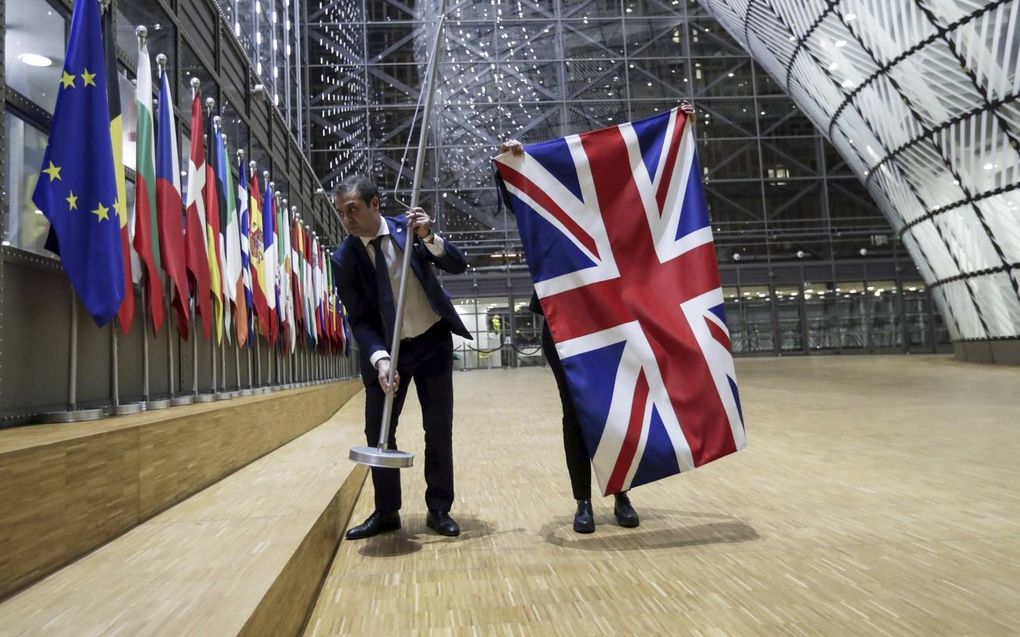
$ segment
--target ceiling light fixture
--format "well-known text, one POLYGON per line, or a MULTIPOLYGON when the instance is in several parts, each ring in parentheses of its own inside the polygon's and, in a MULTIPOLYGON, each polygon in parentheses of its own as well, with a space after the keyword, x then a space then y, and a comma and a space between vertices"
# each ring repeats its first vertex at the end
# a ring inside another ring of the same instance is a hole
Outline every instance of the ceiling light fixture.
POLYGON ((27 65, 35 67, 49 67, 54 62, 49 58, 38 54, 30 53, 24 53, 19 56, 20 60, 27 65))

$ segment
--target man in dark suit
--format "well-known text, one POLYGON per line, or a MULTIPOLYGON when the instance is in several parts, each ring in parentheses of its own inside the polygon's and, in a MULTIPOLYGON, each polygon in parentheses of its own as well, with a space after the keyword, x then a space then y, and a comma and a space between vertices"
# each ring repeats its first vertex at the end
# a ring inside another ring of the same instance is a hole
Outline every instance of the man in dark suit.
MULTIPOLYGON (((424 470, 426 482, 427 525, 443 536, 458 536, 461 529, 449 514, 453 502, 452 429, 453 407, 452 372, 452 333, 471 338, 432 269, 433 265, 455 275, 464 272, 468 263, 457 247, 433 233, 430 219, 422 208, 409 209, 404 216, 382 217, 378 187, 367 177, 355 176, 345 179, 334 192, 333 203, 349 236, 331 256, 333 271, 359 350, 362 378, 366 388, 365 430, 369 446, 378 444, 386 390, 395 392, 387 447, 396 449, 395 431, 408 387, 407 381, 413 379, 422 408, 425 436, 424 470), (411 271, 406 284, 405 314, 401 323, 400 355, 392 389, 388 384, 391 347, 404 251, 411 240, 411 271)), ((399 469, 371 468, 375 495, 375 510, 365 522, 348 530, 346 539, 359 539, 400 528, 401 487, 399 469)))

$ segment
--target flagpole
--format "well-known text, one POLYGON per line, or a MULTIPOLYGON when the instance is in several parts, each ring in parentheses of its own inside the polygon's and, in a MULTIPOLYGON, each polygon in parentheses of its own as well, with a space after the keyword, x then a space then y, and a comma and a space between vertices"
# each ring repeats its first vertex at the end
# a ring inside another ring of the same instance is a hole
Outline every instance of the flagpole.
MULTIPOLYGON (((193 374, 192 383, 192 390, 195 402, 199 399, 198 386, 198 330, 195 328, 192 340, 192 348, 193 352, 192 359, 193 374)), ((197 329, 197 316, 196 311, 197 299, 191 299, 190 305, 191 323, 197 329)))
POLYGON ((119 321, 115 318, 110 324, 111 336, 111 388, 112 408, 113 414, 118 414, 119 404, 119 389, 118 340, 116 326, 119 321))
POLYGON ((258 393, 261 393, 262 385, 262 374, 261 365, 260 344, 259 337, 256 331, 255 338, 255 356, 257 372, 258 393))
MULTIPOLYGON (((194 400, 193 396, 183 394, 175 396, 175 390, 174 357, 173 353, 174 347, 173 333, 177 332, 177 348, 180 349, 180 333, 175 329, 171 331, 169 317, 167 327, 168 382, 170 406, 178 406, 192 404, 194 400)), ((173 292, 171 284, 172 280, 168 273, 167 278, 169 293, 167 297, 167 317, 173 316, 172 297, 173 292)), ((183 378, 183 369, 184 361, 182 352, 176 380, 179 388, 183 378)), ((192 338, 197 338, 197 334, 192 334, 192 338)))
MULTIPOLYGON (((398 468, 411 466, 413 462, 413 453, 387 449, 394 398, 393 382, 398 368, 403 313, 405 308, 407 284, 411 254, 415 237, 409 230, 403 257, 399 292, 393 329, 390 366, 388 379, 390 390, 386 392, 380 427, 379 441, 376 450, 369 447, 358 447, 351 449, 350 458, 356 462, 372 466, 398 468)), ((429 63, 429 73, 422 116, 422 120, 411 194, 410 208, 417 208, 434 96, 434 88, 445 20, 446 0, 442 0, 439 12, 440 17, 429 63)))
POLYGON ((173 333, 174 331, 171 327, 170 317, 173 316, 172 299, 173 290, 171 278, 167 274, 167 288, 168 292, 167 299, 167 350, 168 372, 168 399, 172 402, 174 398, 174 373, 173 350, 173 333))
POLYGON ((237 387, 237 396, 240 396, 241 386, 240 363, 240 347, 235 338, 234 346, 235 354, 235 376, 237 387))
POLYGON ((71 306, 69 332, 68 396, 67 409, 63 411, 46 412, 39 414, 39 421, 45 423, 66 423, 101 419, 106 415, 104 409, 77 409, 77 378, 78 336, 77 332, 78 318, 77 301, 73 286, 69 284, 71 306))
MULTIPOLYGON (((112 397, 112 413, 115 415, 126 415, 140 412, 144 410, 145 402, 135 402, 124 404, 120 404, 119 387, 119 356, 118 347, 119 339, 117 327, 120 323, 118 318, 110 323, 111 329, 111 353, 112 381, 111 385, 112 397)), ((124 293, 133 293, 131 290, 124 293)))

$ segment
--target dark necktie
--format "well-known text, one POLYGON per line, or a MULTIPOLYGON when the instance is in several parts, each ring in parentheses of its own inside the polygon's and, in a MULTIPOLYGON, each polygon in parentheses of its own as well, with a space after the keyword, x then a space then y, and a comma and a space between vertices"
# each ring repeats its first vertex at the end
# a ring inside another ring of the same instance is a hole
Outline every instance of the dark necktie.
POLYGON ((388 266, 382 247, 382 241, 387 239, 386 234, 377 237, 370 242, 374 249, 375 261, 375 274, 376 284, 383 324, 384 336, 387 348, 391 346, 394 330, 396 313, 391 282, 389 277, 388 266))

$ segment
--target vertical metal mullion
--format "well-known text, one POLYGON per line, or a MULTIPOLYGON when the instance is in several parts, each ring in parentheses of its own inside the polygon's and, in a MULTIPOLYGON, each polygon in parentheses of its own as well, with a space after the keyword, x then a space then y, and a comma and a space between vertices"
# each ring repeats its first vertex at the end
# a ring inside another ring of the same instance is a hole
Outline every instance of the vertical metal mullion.
POLYGON ((807 354, 810 352, 809 343, 808 318, 807 313, 807 305, 805 297, 805 289, 803 271, 801 267, 801 279, 799 283, 798 311, 800 322, 800 329, 802 340, 802 353, 807 354))
POLYGON ((627 15, 622 2, 620 2, 620 10, 621 30, 623 42, 623 57, 622 62, 624 70, 625 86, 625 97, 627 109, 627 122, 633 119, 632 113, 629 69, 629 52, 627 32, 627 15))

